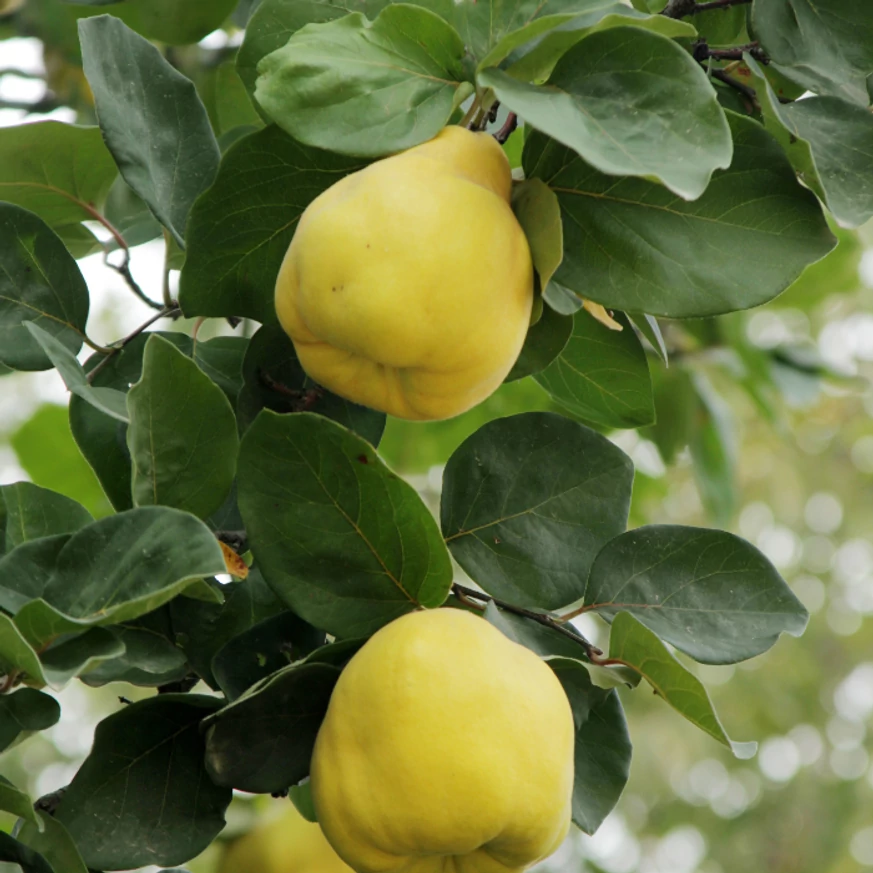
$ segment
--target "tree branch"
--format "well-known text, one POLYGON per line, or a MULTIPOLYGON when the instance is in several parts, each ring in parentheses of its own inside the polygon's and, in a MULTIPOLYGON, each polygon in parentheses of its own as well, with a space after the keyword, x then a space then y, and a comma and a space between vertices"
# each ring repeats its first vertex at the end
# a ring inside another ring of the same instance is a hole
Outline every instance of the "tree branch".
POLYGON ((752 0, 710 0, 710 2, 699 3, 694 0, 670 0, 661 14, 667 17, 677 19, 717 9, 727 9, 737 5, 751 4, 752 0))
POLYGON ((510 136, 516 129, 518 125, 518 119, 515 113, 510 112, 504 124, 499 131, 494 134, 493 135, 496 141, 502 145, 507 141, 510 136))
POLYGON ((533 611, 507 602, 454 582, 452 586, 453 593, 463 602, 472 605, 470 601, 475 600, 492 603, 505 610, 532 620, 572 640, 582 647, 588 660, 594 663, 601 663, 600 657, 603 652, 579 634, 563 626, 558 619, 546 614, 533 611))
POLYGON ((744 53, 748 53, 753 59, 763 64, 769 64, 769 58, 756 41, 745 45, 721 49, 711 49, 706 41, 702 39, 695 43, 692 54, 695 60, 702 63, 709 59, 742 61, 744 53))

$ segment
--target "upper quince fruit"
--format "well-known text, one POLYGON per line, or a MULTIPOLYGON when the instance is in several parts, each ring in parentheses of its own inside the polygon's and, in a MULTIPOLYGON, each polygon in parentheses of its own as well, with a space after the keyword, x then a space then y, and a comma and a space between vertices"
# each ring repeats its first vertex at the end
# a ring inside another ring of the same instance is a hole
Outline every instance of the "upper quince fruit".
POLYGON ((411 613, 382 628, 357 652, 340 676, 315 743, 311 772, 312 794, 321 827, 338 854, 359 873, 514 873, 553 853, 569 831, 574 773, 574 722, 569 702, 555 673, 531 651, 513 642, 481 618, 461 610, 444 608, 411 613))
POLYGON ((511 171, 503 151, 492 136, 451 125, 431 140, 343 178, 312 201, 302 215, 278 275, 274 299, 280 323, 293 340, 301 365, 312 379, 342 397, 401 418, 424 420, 454 417, 483 400, 499 386, 517 359, 529 325, 533 296, 533 270, 527 240, 510 207, 511 171))

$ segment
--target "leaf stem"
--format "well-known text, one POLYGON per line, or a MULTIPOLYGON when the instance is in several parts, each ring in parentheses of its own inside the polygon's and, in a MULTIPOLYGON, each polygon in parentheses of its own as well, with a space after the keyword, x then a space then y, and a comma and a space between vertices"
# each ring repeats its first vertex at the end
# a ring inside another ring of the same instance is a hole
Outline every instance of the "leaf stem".
POLYGON ((564 616, 560 620, 553 616, 524 608, 507 602, 457 583, 453 583, 452 588, 453 593, 465 604, 476 606, 468 602, 472 600, 490 602, 507 611, 530 619, 567 637, 583 647, 587 659, 593 663, 600 664, 603 652, 582 636, 562 626, 561 622, 567 620, 564 616))
POLYGON ((469 129, 471 129, 475 118, 480 108, 479 97, 476 96, 465 114, 458 124, 462 127, 469 129))

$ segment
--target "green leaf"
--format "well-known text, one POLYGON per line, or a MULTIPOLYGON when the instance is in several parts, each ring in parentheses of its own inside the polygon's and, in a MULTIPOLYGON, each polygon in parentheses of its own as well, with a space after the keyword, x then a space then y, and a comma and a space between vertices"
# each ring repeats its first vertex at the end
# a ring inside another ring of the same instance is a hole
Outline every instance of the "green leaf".
POLYGON ((80 677, 86 685, 97 687, 112 682, 126 682, 137 686, 153 687, 180 680, 186 676, 189 670, 185 653, 168 639, 172 632, 170 626, 163 634, 155 625, 157 616, 163 614, 160 610, 140 618, 129 624, 112 627, 111 631, 123 645, 124 651, 119 657, 97 664, 80 677))
POLYGON ((452 455, 444 470, 440 526, 454 558, 485 591, 519 605, 553 610, 581 598, 589 568, 601 546, 626 529, 633 478, 633 463, 621 450, 603 436, 556 413, 531 412, 500 419, 484 425, 452 455))
MULTIPOLYGON (((33 802, 27 793, 18 789, 4 777, 0 776, 0 810, 10 813, 20 818, 36 822, 36 814, 33 808, 33 802)), ((30 689, 22 689, 22 691, 31 691, 35 694, 41 693, 30 689)))
POLYGON ((817 180, 821 187, 827 207, 843 226, 859 227, 873 216, 873 116, 867 108, 854 105, 833 97, 812 97, 782 106, 778 104, 780 117, 793 136, 808 143, 815 172, 811 185, 817 180))
POLYGON ((254 566, 245 581, 222 587, 227 593, 225 603, 220 606, 202 603, 185 598, 177 598, 170 603, 168 608, 171 631, 174 641, 185 652, 192 667, 213 689, 220 688, 212 672, 212 661, 215 654, 231 639, 265 619, 284 611, 286 607, 275 595, 266 583, 258 568, 254 566))
POLYGON ((654 424, 642 431, 641 435, 654 442, 665 465, 671 465, 675 462, 677 454, 687 445, 700 412, 700 403, 691 378, 686 370, 675 366, 670 368, 654 367, 652 371, 655 403, 657 418, 654 424))
POLYGON ((206 736, 206 767, 210 777, 216 784, 256 793, 283 791, 308 776, 314 742, 340 670, 324 663, 288 666, 220 711, 210 720, 206 736))
POLYGON ((647 314, 638 315, 635 317, 628 316, 629 320, 639 332, 649 343, 652 348, 665 365, 668 364, 669 357, 665 341, 661 331, 660 325, 655 317, 647 314))
POLYGON ((861 0, 757 0, 752 9, 752 21, 756 37, 771 60, 778 64, 781 71, 810 90, 844 98, 866 107, 869 103, 865 80, 873 70, 873 7, 861 0))
POLYGON ((11 614, 15 613, 29 601, 42 595, 60 553, 70 538, 69 534, 43 537, 23 544, 12 550, 0 560, 0 577, 2 581, 0 588, 0 607, 11 614))
POLYGON ((63 379, 68 390, 85 400, 100 411, 123 422, 127 422, 128 414, 125 395, 121 392, 111 388, 95 388, 89 384, 84 370, 70 350, 53 335, 33 322, 23 322, 26 329, 43 350, 63 379))
POLYGON ((73 532, 94 521, 90 513, 79 503, 63 495, 27 482, 18 482, 0 487, 0 494, 6 509, 6 549, 10 550, 23 543, 44 537, 73 532))
POLYGON ((4 676, 16 671, 25 674, 25 680, 34 685, 44 686, 46 681, 37 653, 10 617, 4 613, 0 613, 0 671, 4 676))
MULTIPOLYGON (((44 222, 69 243, 69 236, 75 238, 82 231, 81 222, 94 220, 95 212, 103 203, 118 171, 97 127, 84 127, 56 121, 44 121, 0 128, 0 199, 20 206, 38 215, 44 222)), ((71 248, 73 256, 83 256, 92 250, 97 240, 86 230, 82 243, 71 248)))
POLYGON ((699 662, 714 664, 736 663, 771 649, 782 632, 798 637, 807 625, 808 613, 764 555, 746 541, 728 532, 673 525, 652 525, 635 529, 615 538, 602 549, 592 566, 585 596, 586 608, 608 619, 622 611, 630 613, 659 636, 699 662))
MULTIPOLYGON (((55 698, 38 690, 24 687, 9 694, 0 696, 0 752, 34 732, 44 730, 53 726, 59 721, 61 709, 55 698)), ((23 817, 23 812, 16 813, 23 817)), ((2 807, 10 811, 8 807, 2 807)))
MULTIPOLYGON (((520 19, 514 14, 514 28, 497 41, 492 50, 480 61, 480 68, 499 65, 508 57, 504 65, 514 78, 525 81, 539 81, 547 78, 558 60, 570 48, 590 33, 614 27, 630 25, 655 32, 667 37, 694 37, 697 31, 689 23, 637 10, 617 0, 577 0, 573 2, 555 2, 512 7, 513 14, 519 9, 528 22, 518 28, 520 19)), ((484 14, 485 8, 467 1, 460 8, 484 14)))
POLYGON ((125 652, 125 645, 117 636, 105 628, 95 627, 70 639, 63 640, 51 646, 40 654, 43 672, 48 684, 54 688, 61 688, 72 679, 103 663, 117 658, 125 652))
POLYGON ((729 739, 700 680, 679 663, 659 638, 630 614, 622 612, 615 616, 610 635, 609 659, 616 659, 637 671, 652 687, 657 695, 693 724, 730 749, 736 757, 743 759, 753 756, 758 745, 754 742, 737 743, 729 739))
POLYGON ((315 626, 339 636, 364 636, 412 609, 438 606, 446 599, 452 578, 451 562, 435 521, 415 490, 385 466, 370 444, 339 425, 309 412, 283 416, 264 410, 243 438, 239 460, 239 504, 254 556, 270 586, 296 612, 315 626))
POLYGON ((479 86, 493 89, 500 102, 523 117, 527 123, 577 152, 591 167, 613 176, 639 176, 658 181, 686 200, 694 200, 704 192, 714 170, 730 166, 732 150, 730 130, 704 71, 690 55, 671 40, 636 28, 620 27, 590 34, 568 51, 558 62, 546 86, 528 85, 497 69, 487 69, 478 75, 479 86))
POLYGON ((51 368, 52 364, 41 347, 26 329, 26 322, 37 323, 73 355, 81 349, 89 308, 88 289, 75 261, 56 234, 36 215, 11 203, 0 203, 0 363, 12 369, 23 370, 43 370, 51 368))
POLYGON ((130 420, 127 432, 127 441, 133 464, 132 488, 134 503, 139 506, 154 505, 174 506, 203 518, 207 517, 222 505, 233 483, 239 442, 235 417, 227 397, 194 362, 172 344, 159 336, 151 336, 145 346, 141 379, 130 390, 127 398, 130 420))
POLYGON ((55 873, 88 873, 88 869, 81 857, 75 843, 64 825, 54 817, 44 812, 37 812, 33 821, 25 822, 17 834, 17 838, 31 849, 40 853, 51 866, 55 873))
POLYGON ((181 272, 179 302, 186 315, 245 316, 267 323, 276 323, 273 295, 276 277, 301 214, 314 198, 347 174, 363 167, 364 163, 300 145, 273 125, 237 141, 224 155, 214 185, 193 207, 189 221, 187 258, 181 272))
POLYGON ((281 414, 307 409, 341 424, 370 442, 374 447, 378 445, 385 427, 386 418, 385 414, 351 402, 319 387, 309 379, 299 363, 293 344, 285 332, 277 326, 267 325, 261 327, 252 339, 243 364, 244 385, 239 395, 237 413, 241 429, 246 429, 262 409, 270 409, 281 414))
POLYGON ((209 529, 192 515, 166 507, 140 507, 96 522, 72 535, 57 557, 54 570, 39 599, 23 607, 16 615, 16 623, 29 640, 41 646, 59 634, 95 625, 116 624, 145 614, 175 596, 194 580, 226 571, 220 547, 209 529))
POLYGON ((193 344, 192 352, 193 358, 199 368, 224 392, 232 406, 235 406, 243 382, 242 365, 250 343, 249 338, 234 336, 218 336, 206 341, 193 344))
POLYGON ((529 328, 521 353, 505 381, 511 382, 540 372, 550 365, 563 351, 573 331, 574 322, 572 318, 560 314, 550 306, 545 306, 539 320, 529 328))
POLYGON ((180 3, 176 0, 126 0, 111 10, 112 14, 126 23, 129 27, 151 40, 177 45, 195 43, 222 26, 235 7, 237 0, 186 0, 180 3))
POLYGON ((456 93, 464 80, 464 46, 456 31, 437 15, 421 7, 401 3, 384 8, 372 23, 358 11, 333 21, 306 25, 292 36, 284 47, 273 52, 259 63, 255 99, 276 124, 307 145, 351 155, 378 156, 408 148, 432 138, 446 125, 456 105, 456 93))
POLYGON ((42 855, 19 842, 5 832, 0 832, 0 860, 18 864, 23 873, 56 873, 42 855))
POLYGON ((754 121, 728 114, 734 137, 734 159, 729 169, 715 174, 705 193, 693 203, 684 202, 657 185, 641 179, 618 179, 600 174, 559 144, 540 135, 531 136, 525 145, 525 174, 542 178, 557 192, 564 219, 565 256, 555 278, 571 290, 611 308, 671 317, 697 317, 753 307, 774 298, 797 277, 805 266, 824 256, 836 244, 813 193, 799 185, 792 167, 774 139, 754 121), (748 263, 755 263, 755 282, 749 282, 748 263))
POLYGON ((249 687, 292 662, 296 661, 325 644, 325 635, 308 624, 291 611, 286 611, 261 622, 228 641, 216 654, 212 661, 212 671, 221 689, 229 700, 237 698, 249 687))
POLYGON ((527 238, 534 267, 540 279, 540 284, 544 289, 559 266, 563 257, 563 232, 560 207, 556 195, 541 180, 534 178, 512 187, 512 208, 527 238))
MULTIPOLYGON (((77 444, 98 477, 114 508, 120 511, 133 507, 131 491, 132 470, 127 441, 125 424, 103 413, 86 401, 73 394, 69 408, 70 427, 77 444)), ((91 383, 94 389, 115 389, 126 393, 131 385, 141 379, 144 347, 153 333, 143 333, 129 343, 98 372, 91 383)), ((158 334, 174 344, 187 354, 193 345, 188 335, 173 332, 158 334)), ((84 365, 91 372, 104 356, 95 353, 84 365)))
POLYGON ((89 867, 101 869, 127 869, 153 864, 164 866, 181 863, 204 850, 225 825, 224 812, 231 799, 231 791, 212 784, 203 770, 204 743, 200 730, 200 721, 220 706, 220 701, 207 696, 165 694, 129 705, 103 720, 97 727, 92 750, 69 786, 55 816, 67 828, 89 867))
POLYGON ((610 330, 583 310, 574 316, 573 333, 561 354, 544 370, 533 376, 555 400, 586 420, 612 428, 638 427, 651 423, 654 419, 651 382, 645 352, 625 317, 618 318, 624 329, 620 332, 610 330))
POLYGON ((586 833, 593 834, 616 804, 628 779, 632 748, 622 707, 616 689, 606 690, 594 687, 585 667, 577 661, 555 659, 549 662, 563 686, 573 711, 576 728, 572 809, 573 822, 586 833))
POLYGON ((185 228, 190 208, 197 196, 213 182, 219 163, 219 150, 205 110, 192 83, 169 64, 155 47, 112 16, 99 16, 78 22, 84 69, 92 90, 103 136, 126 182, 147 203, 157 219, 170 231, 179 245, 184 245, 185 228))

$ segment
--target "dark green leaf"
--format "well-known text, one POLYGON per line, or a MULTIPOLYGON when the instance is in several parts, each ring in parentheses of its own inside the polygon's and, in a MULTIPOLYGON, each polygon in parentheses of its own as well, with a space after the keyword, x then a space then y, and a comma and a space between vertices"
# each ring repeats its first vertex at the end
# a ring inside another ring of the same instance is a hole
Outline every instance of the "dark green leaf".
POLYGON ((141 379, 130 390, 127 398, 130 420, 127 432, 127 441, 133 464, 132 492, 135 505, 172 505, 205 519, 225 502, 234 479, 239 442, 235 417, 227 397, 193 361, 161 336, 151 336, 145 346, 141 379))
POLYGON ((32 684, 41 686, 47 684, 37 653, 10 617, 4 613, 0 613, 0 674, 7 675, 13 672, 23 674, 26 681, 32 684))
POLYGON ((654 421, 652 390, 645 352, 626 318, 620 317, 623 331, 612 331, 583 310, 574 315, 573 332, 562 353, 544 370, 534 375, 535 380, 544 387, 554 399, 582 418, 612 428, 640 427, 654 421))
POLYGON ((185 598, 177 598, 170 603, 168 608, 174 633, 174 642, 183 649, 195 671, 213 688, 219 688, 211 667, 213 657, 229 640, 260 622, 287 609, 267 585, 259 570, 255 566, 244 581, 221 587, 226 594, 226 602, 220 606, 202 603, 185 598))
POLYGON ((243 438, 239 460, 239 504, 254 556, 270 586, 294 610, 313 625, 339 636, 363 636, 414 608, 438 606, 444 601, 453 578, 449 556, 433 517, 413 488, 386 467, 369 443, 330 420, 308 413, 281 416, 265 409, 243 438))
POLYGON ((312 200, 342 177, 363 167, 362 162, 302 146, 272 125, 235 143, 223 157, 215 183, 193 207, 189 222, 187 258, 180 277, 180 303, 186 315, 247 316, 263 322, 277 322, 273 301, 275 280, 301 214, 312 200))
POLYGON ((45 370, 54 366, 41 347, 27 330, 26 322, 37 324, 73 355, 81 349, 89 308, 88 289, 75 261, 56 234, 36 215, 11 203, 0 203, 0 363, 17 370, 45 370))
POLYGON ((0 696, 0 751, 7 749, 15 742, 33 732, 47 729, 57 723, 60 717, 60 707, 55 699, 49 695, 32 688, 20 688, 12 693, 0 696))
POLYGON ((225 696, 230 700, 237 698, 249 687, 274 672, 303 657, 325 643, 325 635, 305 622, 291 611, 286 611, 261 622, 227 642, 212 659, 212 671, 225 696))
POLYGON ((783 68, 782 72, 811 90, 848 99, 866 107, 869 103, 865 80, 873 69, 873 7, 862 0, 776 0, 756 0, 752 10, 752 19, 755 33, 769 57, 783 68))
POLYGON ((219 152, 206 112, 192 83, 169 64, 155 47, 112 16, 99 16, 78 22, 84 69, 92 90, 103 136, 126 182, 147 204, 180 245, 184 244, 185 228, 190 208, 197 196, 211 184, 218 168, 219 152))
POLYGON ((193 358, 201 370, 225 393, 232 407, 236 405, 237 398, 243 383, 242 365, 250 342, 247 338, 235 336, 219 336, 203 342, 198 342, 193 345, 193 358))
POLYGON ((24 326, 41 348, 62 377, 67 388, 100 411, 120 421, 127 422, 128 416, 125 394, 112 388, 96 388, 91 386, 87 380, 86 373, 75 357, 74 353, 54 336, 34 322, 24 322, 24 326))
POLYGON ((252 338, 243 366, 244 385, 239 395, 237 412, 241 428, 246 429, 262 409, 270 409, 281 414, 307 409, 341 424, 358 434, 374 446, 378 446, 385 426, 386 418, 385 414, 360 406, 319 387, 308 378, 300 365, 292 342, 281 328, 265 324, 252 338))
MULTIPOLYGON (((94 220, 95 210, 100 208, 118 172, 112 157, 105 146, 98 128, 77 126, 56 121, 44 121, 0 128, 0 200, 16 204, 37 214, 44 222, 69 243, 83 229, 80 222, 94 220)), ((77 257, 87 254, 95 248, 96 241, 87 230, 79 246, 72 246, 71 253, 77 257)))
POLYGON ((31 600, 41 596, 50 578, 59 554, 70 538, 69 533, 45 537, 22 544, 8 553, 0 562, 0 608, 11 614, 16 612, 31 600))
POLYGON ((5 832, 0 832, 0 860, 18 864, 23 873, 56 873, 43 856, 13 838, 5 832))
POLYGON ((664 463, 670 466, 675 460, 677 455, 688 443, 699 414, 699 401, 690 376, 686 370, 676 366, 669 368, 656 367, 652 368, 655 404, 657 418, 654 424, 642 431, 642 435, 654 442, 664 463))
POLYGON ((557 281, 581 295, 610 307, 665 316, 692 317, 750 308, 773 298, 797 277, 804 266, 824 256, 835 244, 814 195, 798 184, 792 167, 774 139, 754 121, 731 115, 729 119, 734 135, 734 159, 729 169, 715 174, 704 195, 689 204, 659 186, 641 179, 618 179, 600 174, 564 147, 540 135, 531 136, 525 146, 526 175, 543 178, 558 194, 564 217, 565 257, 556 275, 557 281), (755 263, 755 282, 749 282, 748 263, 755 263))
POLYGON ((541 287, 545 288, 563 258, 563 232, 560 207, 556 195, 541 180, 534 178, 512 187, 512 208, 527 238, 534 267, 539 277, 541 287))
POLYGON ((124 653, 125 645, 117 636, 105 628, 95 627, 69 639, 60 641, 39 654, 43 672, 48 684, 55 688, 60 688, 73 678, 104 662, 116 659, 124 653))
POLYGON ((615 616, 610 635, 609 658, 618 660, 637 671, 652 687, 658 695, 693 724, 732 750, 737 758, 747 758, 753 756, 758 745, 754 742, 738 743, 729 739, 700 680, 679 663, 659 638, 630 614, 623 612, 615 616))
POLYGON ((367 638, 358 639, 348 639, 334 642, 320 647, 312 652, 303 659, 302 663, 323 663, 342 668, 351 658, 366 642, 367 638))
POLYGON ((174 45, 194 43, 221 27, 236 5, 236 0, 152 0, 126 0, 109 11, 131 28, 149 39, 174 45))
POLYGON ((546 86, 528 85, 493 67, 478 74, 479 85, 492 88, 501 103, 522 116, 527 123, 574 150, 590 165, 611 176, 638 176, 657 180, 686 200, 694 200, 705 191, 714 170, 730 166, 732 147, 729 127, 702 68, 689 54, 669 39, 634 28, 620 27, 594 33, 581 41, 560 58, 546 86))
POLYGON ((308 775, 314 742, 340 671, 335 667, 323 663, 289 666, 219 712, 211 719, 206 736, 206 766, 212 780, 217 784, 257 793, 266 793, 285 790, 308 775))
MULTIPOLYGON (((27 793, 18 789, 4 777, 0 776, 0 810, 10 813, 17 817, 36 822, 36 815, 33 806, 33 802, 27 793)), ((23 691, 30 691, 35 694, 41 693, 30 689, 23 689, 23 691)), ((5 714, 0 707, 0 720, 5 714)))
MULTIPOLYGON (((131 492, 132 469, 127 443, 125 424, 101 412, 89 403, 74 395, 71 399, 69 410, 70 425, 76 442, 97 475, 115 509, 121 511, 133 507, 131 492)), ((143 333, 126 345, 122 351, 114 355, 109 363, 98 372, 91 383, 94 388, 112 388, 125 392, 141 378, 144 348, 152 333, 143 333)), ((190 337, 181 333, 159 333, 187 354, 193 346, 190 337)), ((90 372, 104 356, 95 353, 85 364, 85 369, 90 372)))
POLYGON ((616 804, 628 779, 632 748, 622 707, 616 689, 606 690, 593 686, 586 668, 577 661, 556 659, 549 662, 562 684, 570 702, 576 724, 574 783, 572 814, 574 823, 586 833, 593 834, 616 804))
POLYGON ((625 454, 605 437, 555 413, 531 412, 500 419, 483 426, 452 455, 444 470, 440 526, 455 559, 485 591, 520 605, 554 610, 582 597, 589 568, 601 546, 626 529, 633 478, 633 464, 625 454))
POLYGON ((572 318, 558 313, 552 306, 545 306, 539 320, 529 328, 521 353, 505 381, 511 382, 540 372, 550 365, 563 351, 573 331, 574 322, 572 318))
POLYGON ((23 607, 16 615, 16 623, 30 640, 41 645, 62 633, 94 625, 116 624, 153 610, 179 593, 194 580, 226 571, 219 545, 207 527, 192 515, 166 507, 140 507, 96 522, 72 535, 57 557, 55 568, 39 599, 23 607))
POLYGON ((465 79, 463 44, 455 30, 440 17, 424 8, 400 3, 384 8, 372 23, 358 11, 333 21, 307 25, 290 37, 286 45, 265 57, 259 64, 255 98, 268 115, 280 127, 305 144, 349 155, 380 156, 408 148, 432 138, 445 126, 457 104, 458 90, 465 79))
POLYGON ((663 639, 702 663, 725 664, 745 660, 768 650, 783 632, 799 637, 807 625, 808 614, 766 557, 746 541, 727 532, 672 525, 653 525, 635 529, 615 538, 603 548, 592 566, 585 596, 586 606, 607 619, 622 611, 629 612, 663 639))
POLYGON ((17 838, 31 849, 40 853, 51 866, 55 873, 88 873, 88 870, 70 834, 60 821, 44 812, 37 812, 34 821, 25 822, 22 828, 17 833, 17 838))
POLYGON ((91 514, 79 503, 63 495, 27 482, 19 482, 0 487, 0 496, 6 508, 5 539, 7 551, 26 542, 44 537, 73 532, 93 521, 91 514))
POLYGON ((231 799, 230 790, 213 785, 203 771, 204 744, 199 722, 221 705, 217 699, 203 696, 165 694, 135 703, 104 719, 96 728, 93 749, 68 788, 55 816, 66 826, 89 866, 101 869, 127 869, 151 864, 166 865, 181 863, 201 852, 224 827, 224 812, 231 799))

